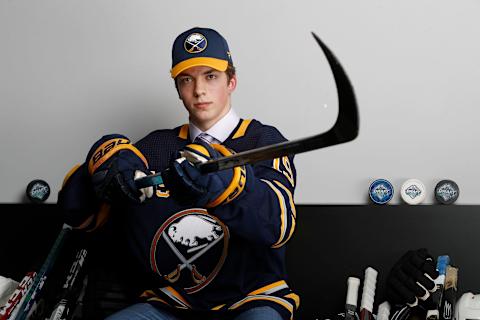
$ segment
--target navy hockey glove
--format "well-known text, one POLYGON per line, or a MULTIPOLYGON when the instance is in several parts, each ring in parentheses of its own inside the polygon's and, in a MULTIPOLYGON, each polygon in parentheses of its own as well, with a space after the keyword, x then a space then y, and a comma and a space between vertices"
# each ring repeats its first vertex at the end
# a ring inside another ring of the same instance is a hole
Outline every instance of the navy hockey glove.
POLYGON ((248 167, 242 166, 207 174, 203 174, 195 167, 195 163, 203 162, 223 156, 231 155, 233 152, 222 145, 216 144, 189 144, 184 149, 179 152, 179 158, 174 161, 169 168, 162 173, 166 188, 170 190, 172 196, 181 202, 187 204, 201 207, 210 208, 231 202, 241 194, 245 186, 248 167))
POLYGON ((417 250, 411 250, 404 254, 394 266, 391 270, 387 278, 387 287, 386 296, 390 303, 399 305, 403 305, 407 304, 411 306, 417 305, 419 299, 424 302, 436 288, 433 280, 439 276, 436 270, 436 265, 432 256, 428 253, 426 249, 422 248, 417 250))
POLYGON ((134 180, 149 174, 147 161, 141 152, 134 146, 130 143, 129 139, 124 136, 116 134, 104 136, 95 143, 90 150, 87 157, 88 170, 91 176, 95 192, 98 198, 111 203, 128 199, 136 203, 140 203, 153 195, 153 187, 146 188, 139 190, 135 187, 134 180))

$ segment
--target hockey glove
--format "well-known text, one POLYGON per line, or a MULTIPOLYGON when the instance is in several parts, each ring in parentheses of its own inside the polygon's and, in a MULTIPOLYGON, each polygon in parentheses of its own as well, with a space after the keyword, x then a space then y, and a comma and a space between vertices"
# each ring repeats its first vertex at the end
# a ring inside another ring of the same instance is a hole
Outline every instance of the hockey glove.
POLYGON ((425 301, 436 288, 433 279, 439 276, 436 270, 435 261, 425 248, 415 250, 411 250, 404 254, 391 270, 387 278, 387 288, 386 295, 388 300, 393 304, 402 305, 407 304, 412 307, 418 304, 418 300, 425 301))
POLYGON ((203 175, 195 165, 195 163, 203 162, 223 156, 231 155, 233 152, 222 145, 216 144, 189 144, 184 149, 179 152, 179 158, 174 161, 169 168, 162 173, 166 187, 174 197, 182 203, 201 207, 210 208, 228 203, 237 198, 242 192, 245 186, 247 175, 247 167, 242 166, 203 175))
POLYGON ((145 188, 138 190, 135 186, 134 180, 149 174, 147 161, 141 152, 134 146, 130 143, 129 139, 124 136, 116 134, 104 136, 93 145, 87 156, 88 170, 91 176, 95 192, 99 199, 112 203, 127 199, 137 203, 141 203, 147 198, 152 197, 154 191, 153 187, 145 188))

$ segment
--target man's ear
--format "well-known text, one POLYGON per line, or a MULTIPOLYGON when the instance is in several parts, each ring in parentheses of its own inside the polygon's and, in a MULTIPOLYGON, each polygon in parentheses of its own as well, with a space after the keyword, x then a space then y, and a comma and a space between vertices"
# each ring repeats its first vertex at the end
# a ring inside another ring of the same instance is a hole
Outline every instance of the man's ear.
POLYGON ((237 79, 236 75, 233 75, 229 81, 228 83, 228 87, 229 93, 232 93, 235 89, 237 85, 237 79))

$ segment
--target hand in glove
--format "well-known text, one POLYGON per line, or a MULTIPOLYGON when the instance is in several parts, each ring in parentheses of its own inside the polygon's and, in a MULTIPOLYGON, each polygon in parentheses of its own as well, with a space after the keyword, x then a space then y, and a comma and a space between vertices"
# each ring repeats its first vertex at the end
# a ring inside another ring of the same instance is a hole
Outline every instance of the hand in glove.
POLYGON ((141 152, 134 146, 130 143, 129 139, 121 135, 115 134, 102 137, 94 144, 87 155, 88 170, 91 176, 95 192, 98 198, 106 201, 110 203, 127 199, 136 203, 141 203, 147 198, 151 198, 154 192, 153 187, 144 188, 139 190, 135 187, 134 180, 149 174, 147 161, 141 152))
POLYGON ((216 144, 210 144, 189 144, 183 150, 179 151, 178 159, 174 160, 170 167, 162 173, 166 188, 170 190, 171 194, 181 202, 192 205, 209 208, 228 203, 238 197, 244 189, 247 177, 247 170, 246 166, 242 166, 206 174, 202 174, 194 163, 203 162, 220 157, 232 154, 232 152, 222 145, 216 144))

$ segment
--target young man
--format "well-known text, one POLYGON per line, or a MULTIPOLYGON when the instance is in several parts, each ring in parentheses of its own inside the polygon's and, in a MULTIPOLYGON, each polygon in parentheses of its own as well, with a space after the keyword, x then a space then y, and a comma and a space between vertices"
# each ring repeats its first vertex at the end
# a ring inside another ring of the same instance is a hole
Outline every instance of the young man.
POLYGON ((215 29, 193 28, 179 35, 173 43, 171 72, 178 94, 189 114, 189 124, 172 129, 154 131, 133 145, 126 137, 114 134, 103 137, 93 145, 84 164, 71 171, 67 176, 59 196, 59 205, 65 210, 67 223, 80 229, 93 230, 101 226, 110 212, 113 219, 121 220, 122 231, 139 272, 132 275, 143 289, 140 302, 109 317, 109 319, 224 319, 240 320, 292 319, 300 299, 288 286, 285 265, 285 245, 294 232, 296 215, 293 197, 296 175, 292 157, 285 157, 203 175, 198 170, 193 163, 276 143, 287 140, 276 129, 254 120, 240 119, 231 106, 231 95, 236 88, 237 80, 228 44, 215 29), (150 171, 161 172, 165 183, 157 188, 136 189, 134 180, 150 171))

